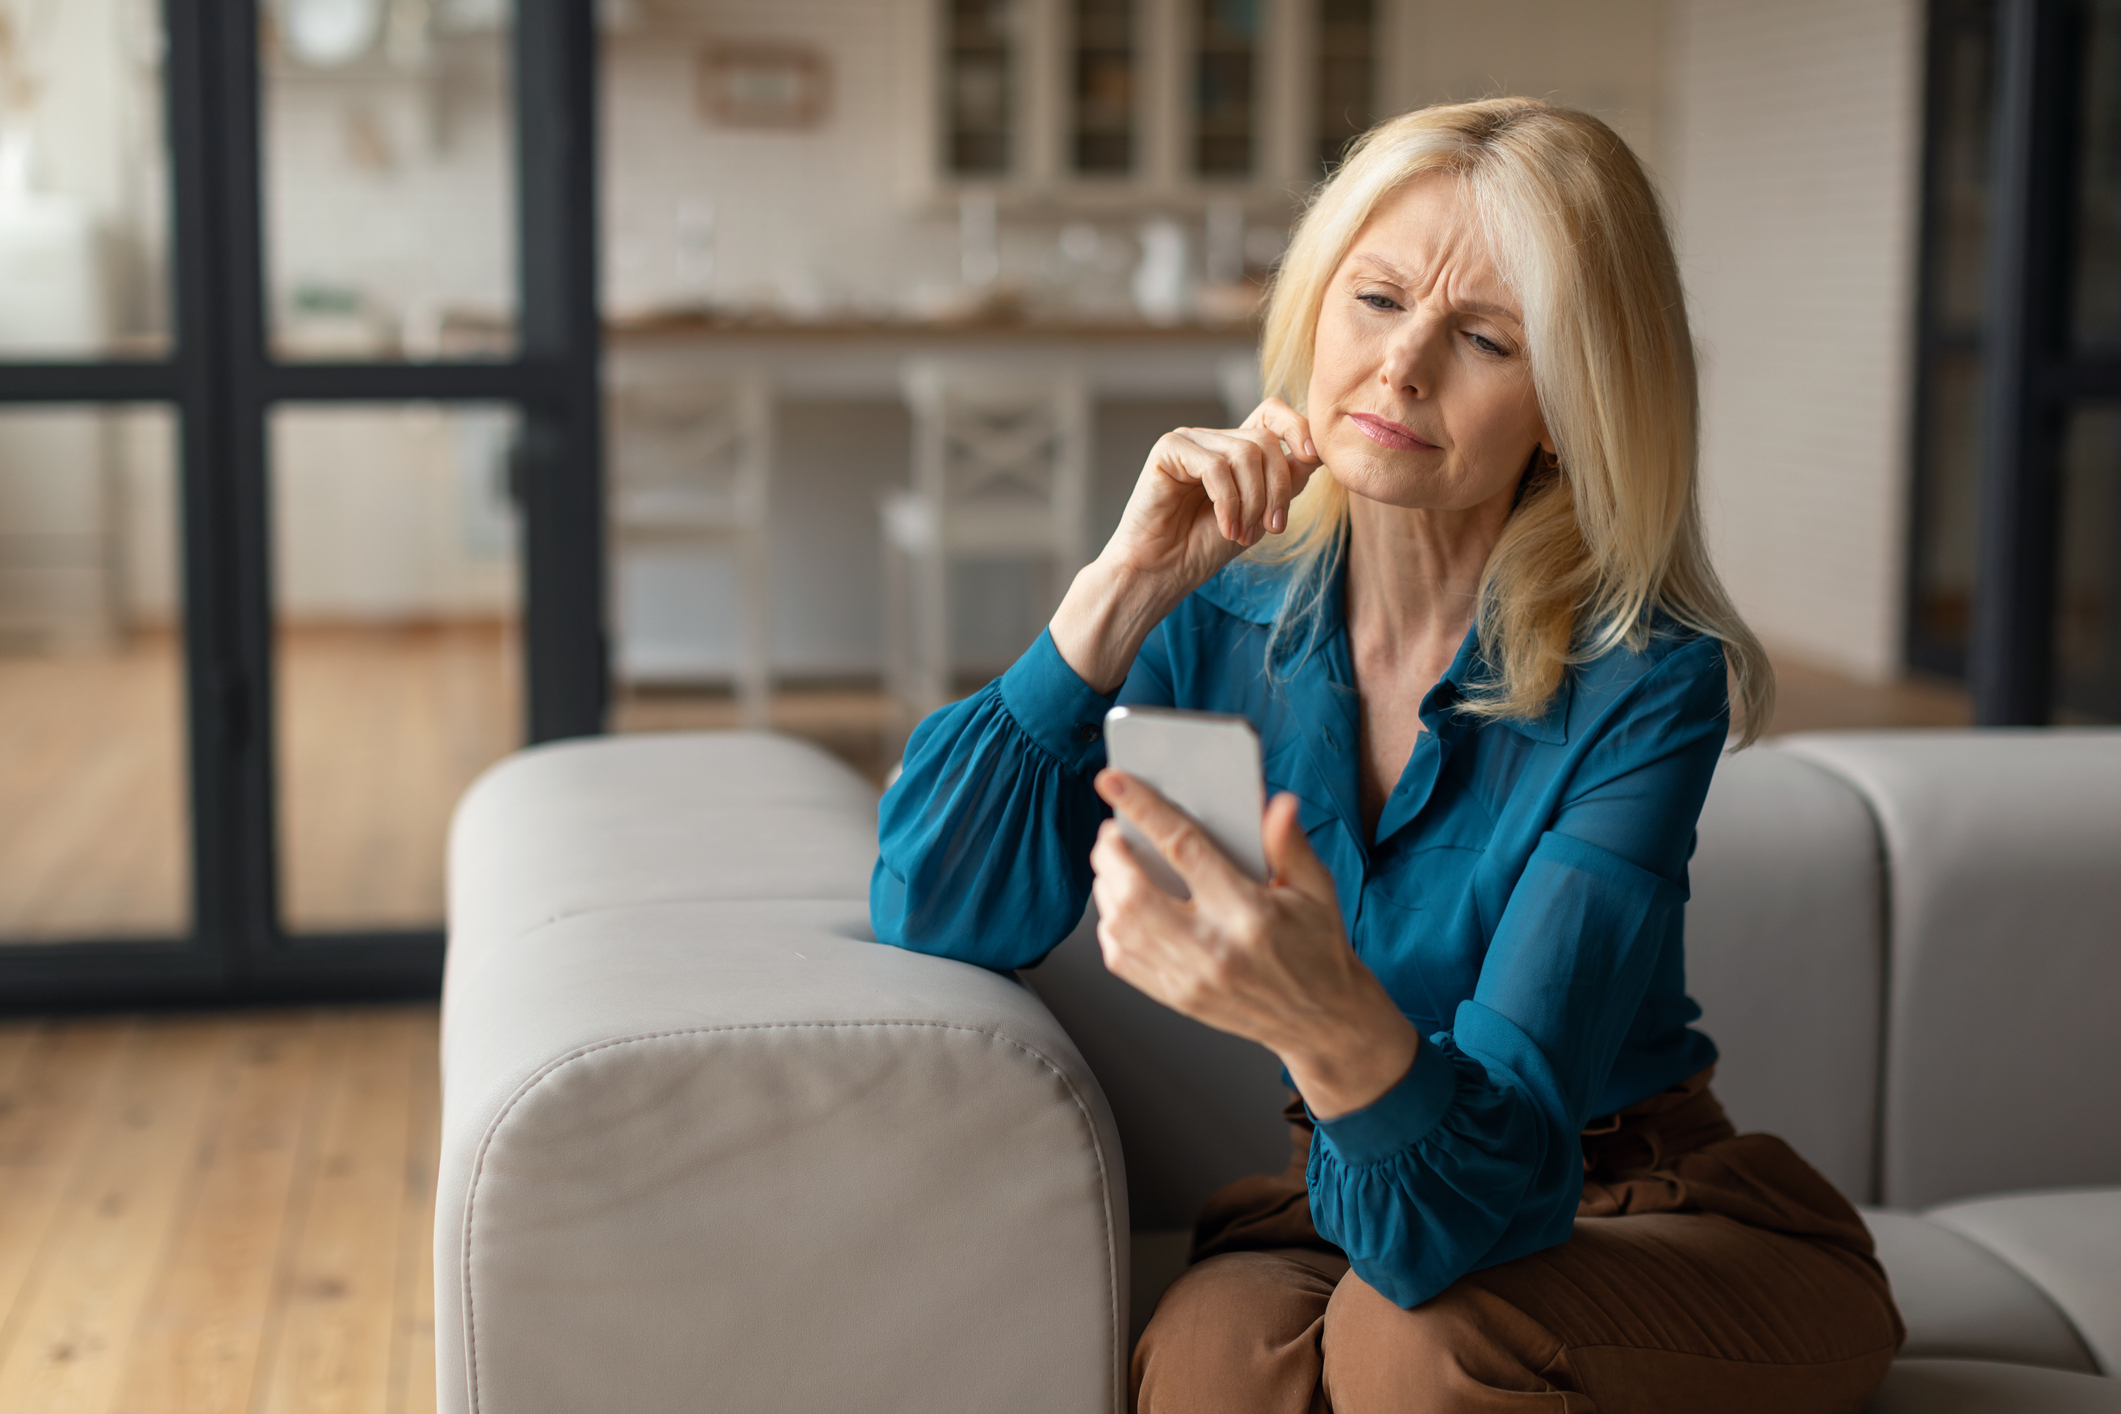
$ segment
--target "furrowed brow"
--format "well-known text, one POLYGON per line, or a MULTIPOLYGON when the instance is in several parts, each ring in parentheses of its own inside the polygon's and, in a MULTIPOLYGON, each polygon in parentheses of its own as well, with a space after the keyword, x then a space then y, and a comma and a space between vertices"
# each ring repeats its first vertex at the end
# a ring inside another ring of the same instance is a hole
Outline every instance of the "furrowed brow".
MULTIPOLYGON (((1383 279, 1402 288, 1413 288, 1418 282, 1417 278, 1382 256, 1371 252, 1359 252, 1352 258, 1357 274, 1383 279)), ((1522 328, 1522 315, 1507 306, 1482 301, 1453 299, 1450 306, 1461 313, 1494 319, 1522 328)))
POLYGON ((1522 322, 1521 315, 1507 307, 1478 301, 1453 301, 1453 307, 1464 313, 1485 317, 1521 326, 1522 322))
POLYGON ((1355 255, 1354 263, 1369 273, 1403 287, 1409 286, 1412 282, 1412 276, 1381 256, 1365 252, 1355 255))

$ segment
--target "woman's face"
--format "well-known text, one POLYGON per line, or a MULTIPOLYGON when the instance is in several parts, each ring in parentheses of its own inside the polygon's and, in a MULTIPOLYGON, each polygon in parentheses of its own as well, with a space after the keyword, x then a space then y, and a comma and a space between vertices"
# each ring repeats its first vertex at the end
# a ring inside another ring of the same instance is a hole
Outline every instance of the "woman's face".
POLYGON ((1324 464, 1351 494, 1398 507, 1466 511, 1512 495, 1536 448, 1553 452, 1526 366, 1521 310, 1500 279, 1481 238, 1472 203, 1459 179, 1439 174, 1416 178, 1381 205, 1358 235, 1326 289, 1317 327, 1306 414, 1324 464))

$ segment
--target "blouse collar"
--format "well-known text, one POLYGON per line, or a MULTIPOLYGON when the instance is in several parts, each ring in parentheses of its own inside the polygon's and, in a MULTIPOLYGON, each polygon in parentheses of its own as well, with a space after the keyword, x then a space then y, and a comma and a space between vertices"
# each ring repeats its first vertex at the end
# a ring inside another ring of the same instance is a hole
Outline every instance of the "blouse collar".
MULTIPOLYGON (((1238 619, 1264 627, 1271 626, 1298 577, 1298 564, 1261 562, 1246 556, 1234 561, 1195 592, 1205 599, 1238 619)), ((1537 742, 1559 746, 1567 741, 1567 721, 1576 673, 1569 670, 1539 717, 1530 719, 1506 718, 1492 719, 1497 724, 1537 742)), ((1469 630, 1441 681, 1451 686, 1462 699, 1493 674, 1479 646, 1477 627, 1469 630)), ((1320 606, 1320 639, 1326 639, 1345 631, 1345 558, 1335 565, 1320 606)), ((1292 678, 1329 672, 1322 653, 1310 652, 1295 667, 1292 678)))

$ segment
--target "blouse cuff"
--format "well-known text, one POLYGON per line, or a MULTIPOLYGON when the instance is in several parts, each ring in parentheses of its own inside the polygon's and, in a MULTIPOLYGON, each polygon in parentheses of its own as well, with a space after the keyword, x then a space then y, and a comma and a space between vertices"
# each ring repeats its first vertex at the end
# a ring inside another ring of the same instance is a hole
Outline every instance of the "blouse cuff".
POLYGON ((1067 770, 1090 773, 1104 766, 1103 718, 1118 696, 1099 694, 1089 687, 1066 662, 1051 639, 1050 631, 1042 631, 1040 637, 1000 679, 1000 697, 1006 710, 1026 734, 1067 770))
POLYGON ((1316 1127, 1344 1162, 1357 1165, 1373 1163, 1396 1155, 1416 1145, 1439 1123, 1454 1098, 1456 1083, 1455 1068, 1443 1048, 1423 1037, 1408 1071, 1392 1088, 1368 1106, 1332 1120, 1317 1123, 1316 1127))

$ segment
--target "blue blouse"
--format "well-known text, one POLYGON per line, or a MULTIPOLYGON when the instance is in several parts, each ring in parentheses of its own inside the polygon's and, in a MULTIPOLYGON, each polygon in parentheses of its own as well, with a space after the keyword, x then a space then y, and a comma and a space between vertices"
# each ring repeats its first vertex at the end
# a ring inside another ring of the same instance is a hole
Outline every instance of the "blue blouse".
POLYGON ((1035 965, 1078 924, 1093 880, 1087 857, 1105 808, 1090 783, 1105 763, 1100 721, 1114 701, 1243 714, 1260 734, 1268 791, 1297 794, 1302 827, 1333 875, 1351 944, 1425 1038, 1407 1075, 1369 1107, 1317 1125, 1307 1176, 1314 1223, 1371 1286, 1408 1308, 1467 1274, 1567 1240, 1582 1186, 1580 1128, 1701 1071, 1717 1055, 1685 990, 1682 929, 1695 824, 1729 728, 1724 656, 1719 642, 1664 623, 1640 652, 1619 648, 1573 669, 1538 721, 1488 721, 1453 710, 1484 669, 1472 634, 1419 710, 1425 727, 1371 835, 1362 830, 1358 791, 1358 707, 1337 572, 1311 649, 1271 683, 1263 671, 1268 632, 1289 574, 1240 559, 1198 590, 1153 631, 1116 697, 1091 691, 1044 635, 1001 679, 924 720, 910 741, 901 778, 883 798, 870 908, 880 941, 1003 970, 1035 965))

